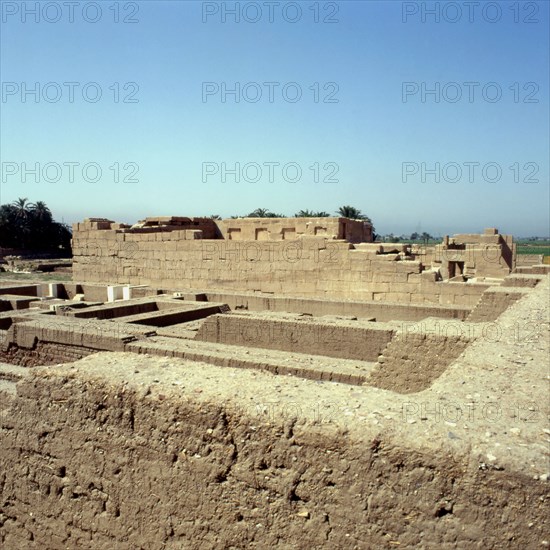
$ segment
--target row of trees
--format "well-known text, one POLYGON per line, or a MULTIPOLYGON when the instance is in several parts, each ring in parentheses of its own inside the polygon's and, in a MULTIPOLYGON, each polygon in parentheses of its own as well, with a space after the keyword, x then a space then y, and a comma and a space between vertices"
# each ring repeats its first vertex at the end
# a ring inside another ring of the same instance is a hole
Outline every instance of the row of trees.
POLYGON ((0 205, 0 247, 22 249, 31 251, 50 252, 66 252, 70 253, 71 247, 70 243, 72 235, 68 225, 54 221, 51 211, 42 200, 35 203, 29 203, 27 198, 20 198, 13 203, 0 205))
MULTIPOLYGON (((378 235, 374 234, 375 239, 380 241, 396 243, 401 242, 419 242, 427 244, 437 238, 426 232, 420 233, 414 232, 410 235, 403 235, 397 236, 392 233, 385 235, 378 235)), ((345 205, 338 208, 335 212, 337 216, 366 221, 372 225, 371 219, 354 206, 345 205)), ((265 218, 272 218, 287 217, 285 214, 275 213, 265 208, 258 208, 244 216, 232 216, 232 218, 246 217, 265 218)), ((294 217, 329 217, 332 215, 325 211, 314 211, 306 209, 307 210, 301 210, 294 214, 294 217)), ((214 219, 221 219, 220 215, 210 216, 214 219)))
MULTIPOLYGON (((352 206, 346 205, 338 208, 335 215, 352 219, 366 221, 372 225, 371 219, 360 210, 352 206)), ((244 216, 232 216, 232 218, 247 217, 272 218, 287 217, 285 214, 275 213, 265 208, 258 208, 244 216)), ((294 217, 329 217, 332 215, 325 211, 313 211, 305 209, 307 210, 301 210, 294 214, 294 217)), ((210 218, 217 219, 221 219, 220 215, 214 215, 210 218)))
POLYGON ((410 236, 406 235, 395 236, 393 233, 387 235, 381 236, 381 239, 386 242, 398 243, 399 242, 419 242, 427 244, 431 241, 439 239, 426 232, 421 233, 413 232, 410 236))
MULTIPOLYGON (((366 215, 361 212, 361 210, 349 205, 345 205, 338 208, 336 212, 336 216, 357 220, 361 220, 373 225, 371 219, 366 215)), ((233 219, 241 217, 252 218, 281 218, 288 217, 284 214, 276 213, 271 212, 269 209, 262 208, 258 208, 244 216, 232 216, 233 219)), ((305 210, 301 210, 294 214, 294 217, 329 217, 332 215, 325 211, 312 211, 307 209, 305 210)), ((220 215, 214 215, 210 218, 217 219, 221 219, 220 215)), ((372 228, 374 237, 376 237, 375 232, 374 225, 372 228)))
MULTIPOLYGON (((369 217, 365 215, 358 208, 347 205, 338 208, 335 215, 352 219, 365 221, 372 223, 369 217)), ((287 217, 283 214, 271 213, 268 209, 259 208, 243 217, 259 217, 263 218, 287 217)), ((307 210, 301 210, 293 215, 295 217, 329 217, 332 215, 325 211, 313 211, 305 209, 307 210)))

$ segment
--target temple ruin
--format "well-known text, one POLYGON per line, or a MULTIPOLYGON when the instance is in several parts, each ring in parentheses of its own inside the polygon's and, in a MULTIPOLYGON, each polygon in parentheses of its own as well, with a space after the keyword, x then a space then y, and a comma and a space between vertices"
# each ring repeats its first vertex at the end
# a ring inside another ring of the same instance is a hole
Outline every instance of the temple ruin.
POLYGON ((221 220, 180 217, 151 217, 132 226, 94 217, 73 226, 73 281, 39 283, 2 280, 0 287, 0 542, 1 548, 266 548, 369 548, 542 547, 548 544, 548 381, 550 265, 517 266, 514 239, 492 227, 479 234, 446 235, 440 244, 428 246, 374 242, 370 223, 342 218, 241 218, 221 220))

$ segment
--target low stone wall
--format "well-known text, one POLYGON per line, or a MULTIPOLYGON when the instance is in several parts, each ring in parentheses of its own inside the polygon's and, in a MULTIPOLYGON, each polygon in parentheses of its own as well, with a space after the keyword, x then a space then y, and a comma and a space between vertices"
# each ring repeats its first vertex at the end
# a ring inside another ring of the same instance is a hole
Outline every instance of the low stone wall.
POLYGON ((382 322, 394 320, 415 321, 430 317, 464 320, 470 311, 468 307, 453 305, 444 306, 427 304, 403 304, 387 302, 372 301, 330 300, 285 297, 263 294, 207 291, 206 295, 209 301, 222 302, 228 304, 231 309, 244 309, 252 311, 265 311, 299 313, 304 313, 319 316, 329 315, 352 316, 360 318, 373 318, 382 322))
POLYGON ((241 218, 220 220, 216 222, 219 230, 225 240, 258 241, 266 240, 271 241, 294 240, 306 236, 345 240, 349 242, 372 242, 372 224, 361 221, 338 217, 300 218, 241 218))
POLYGON ((504 287, 524 287, 533 288, 542 280, 542 276, 538 275, 522 274, 512 274, 506 278, 503 282, 501 286, 504 287))
POLYGON ((538 265, 543 263, 544 254, 518 254, 516 257, 516 265, 517 267, 521 266, 525 266, 538 265))
POLYGON ((318 322, 314 320, 298 321, 262 317, 251 315, 225 314, 211 316, 203 322, 196 336, 195 340, 279 350, 316 355, 322 355, 346 359, 355 359, 363 361, 375 361, 393 336, 393 330, 388 327, 381 327, 374 323, 370 326, 366 323, 353 327, 354 322, 334 324, 318 322))
POLYGON ((525 266, 520 266, 515 269, 515 273, 526 274, 530 274, 541 275, 550 274, 550 265, 544 264, 539 265, 525 266))

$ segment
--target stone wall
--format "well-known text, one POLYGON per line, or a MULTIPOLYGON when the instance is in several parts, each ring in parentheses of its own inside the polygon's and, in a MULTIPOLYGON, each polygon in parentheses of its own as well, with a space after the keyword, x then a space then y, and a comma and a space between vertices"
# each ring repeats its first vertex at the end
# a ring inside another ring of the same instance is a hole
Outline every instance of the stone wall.
POLYGON ((425 272, 420 261, 409 260, 405 253, 379 253, 360 244, 356 248, 349 242, 316 237, 306 237, 290 241, 235 241, 223 239, 201 239, 200 232, 187 230, 161 230, 139 233, 122 229, 93 228, 87 229, 77 225, 73 237, 73 276, 75 281, 140 285, 145 284, 164 289, 187 289, 200 287, 238 291, 253 291, 295 296, 416 303, 475 306, 486 285, 439 282, 437 272, 425 272))
POLYGON ((213 315, 202 323, 195 339, 204 341, 302 353, 365 361, 376 361, 393 336, 393 331, 387 327, 380 327, 376 323, 340 322, 336 325, 308 320, 303 321, 284 319, 274 317, 236 314, 213 315))
POLYGON ((223 238, 227 240, 252 241, 268 241, 295 240, 307 236, 343 240, 354 243, 373 241, 372 225, 362 221, 336 217, 321 217, 319 218, 239 218, 222 220, 217 223, 223 238))
POLYGON ((516 246, 511 235, 501 235, 496 228, 486 228, 483 234, 457 234, 452 237, 445 237, 443 243, 434 247, 432 265, 439 268, 443 278, 450 278, 463 275, 468 277, 487 278, 504 278, 516 267, 516 246))
POLYGON ((389 321, 393 320, 414 321, 430 317, 464 320, 472 308, 453 305, 414 304, 410 303, 402 304, 393 302, 369 301, 336 300, 309 298, 296 298, 284 296, 276 296, 258 293, 218 292, 210 291, 206 293, 208 301, 227 303, 232 310, 239 310, 284 312, 306 314, 317 316, 333 315, 352 316, 359 318, 373 318, 377 321, 389 321))
POLYGON ((516 266, 527 266, 538 265, 543 263, 544 255, 542 254, 518 254, 516 258, 516 266))

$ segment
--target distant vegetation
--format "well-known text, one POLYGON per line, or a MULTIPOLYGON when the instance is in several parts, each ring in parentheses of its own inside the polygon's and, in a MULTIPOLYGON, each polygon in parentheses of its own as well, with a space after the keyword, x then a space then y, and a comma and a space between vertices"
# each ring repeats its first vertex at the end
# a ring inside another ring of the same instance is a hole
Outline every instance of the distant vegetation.
MULTIPOLYGON (((371 219, 360 210, 351 206, 348 205, 339 207, 335 214, 337 217, 345 217, 351 219, 365 221, 372 225, 371 219)), ((284 214, 274 213, 265 208, 258 208, 244 216, 231 216, 233 219, 242 217, 249 218, 281 218, 288 217, 284 214)), ((330 217, 331 213, 324 211, 314 211, 308 209, 304 210, 301 210, 295 213, 293 217, 330 217)), ((219 219, 219 216, 211 216, 212 219, 219 219)), ((375 230, 373 225, 373 227, 373 233, 375 230)))
POLYGON ((517 246, 517 254, 541 254, 546 256, 550 256, 550 239, 546 239, 538 237, 532 237, 528 238, 515 239, 517 246))
MULTIPOLYGON (((21 198, 10 204, 0 205, 0 247, 42 252, 65 252, 70 253, 71 230, 68 225, 54 221, 51 211, 44 202, 29 203, 27 198, 21 198)), ((326 211, 300 210, 293 217, 328 217, 334 215, 351 219, 366 221, 372 225, 371 219, 357 208, 349 205, 340 206, 333 215, 326 211)), ((384 235, 374 235, 375 240, 383 242, 398 243, 433 244, 441 242, 441 237, 433 236, 426 232, 420 233, 414 232, 409 235, 402 234, 398 236, 391 233, 384 235)), ((550 239, 538 237, 516 238, 517 254, 541 254, 550 257, 550 239)), ((258 208, 244 216, 232 216, 232 218, 244 217, 249 218, 271 218, 288 217, 284 214, 272 212, 265 208, 258 208)), ((220 215, 211 215, 212 219, 221 220, 220 215)))
POLYGON ((10 204, 0 205, 0 247, 11 248, 40 252, 71 252, 71 231, 68 225, 54 221, 51 211, 44 202, 29 203, 27 198, 21 198, 10 204))
POLYGON ((378 239, 384 242, 397 243, 401 242, 402 243, 429 244, 440 243, 442 238, 435 237, 430 234, 426 232, 421 233, 413 232, 410 236, 403 234, 399 236, 396 236, 392 233, 378 237, 380 238, 378 239))

